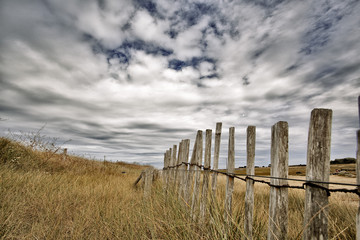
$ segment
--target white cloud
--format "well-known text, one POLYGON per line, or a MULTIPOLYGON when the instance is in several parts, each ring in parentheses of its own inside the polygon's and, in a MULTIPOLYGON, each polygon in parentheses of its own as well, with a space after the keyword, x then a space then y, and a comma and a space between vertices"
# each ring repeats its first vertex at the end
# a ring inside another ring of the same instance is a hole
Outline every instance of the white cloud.
POLYGON ((2 19, 0 81, 0 114, 8 119, 1 128, 37 129, 46 121, 49 135, 75 139, 70 148, 91 152, 99 156, 108 155, 117 160, 144 161, 146 154, 146 161, 155 161, 160 165, 163 150, 184 138, 194 138, 197 129, 214 128, 216 122, 223 121, 223 139, 222 166, 226 157, 227 127, 237 126, 238 160, 244 160, 244 130, 247 125, 258 125, 257 161, 265 166, 269 158, 270 127, 280 120, 289 121, 291 163, 303 163, 306 151, 306 136, 311 109, 317 107, 333 108, 334 112, 333 137, 333 152, 336 157, 352 155, 354 145, 351 139, 357 123, 356 97, 359 91, 359 37, 357 12, 360 4, 346 5, 350 2, 330 3, 330 9, 337 9, 342 20, 332 22, 334 12, 326 12, 320 19, 316 16, 324 12, 325 7, 317 2, 305 1, 284 2, 273 8, 268 8, 248 2, 211 3, 217 10, 200 17, 191 15, 173 16, 176 12, 192 10, 187 1, 171 3, 161 0, 156 2, 158 12, 163 18, 133 5, 132 1, 107 1, 100 7, 96 1, 48 1, 48 5, 36 1, 31 3, 21 1, 9 0, 3 3, 2 19), (324 46, 317 46, 313 53, 306 55, 302 49, 307 47, 314 48, 308 36, 321 21, 331 21, 330 31, 319 32, 320 37, 327 36, 328 40, 324 46), (115 49, 127 55, 127 60, 113 58, 108 61, 108 51, 115 49), (182 60, 176 70, 169 68, 169 60, 182 60), (132 40, 142 39, 144 46, 132 46, 132 40), (175 28, 176 36, 171 38, 168 31, 175 28), (219 78, 199 78, 217 73, 219 78), (91 35, 92 39, 83 38, 85 33, 91 35), (128 46, 121 46, 125 39, 129 42, 128 46), (193 24, 188 24, 192 17, 196 18, 193 24))
POLYGON ((135 36, 143 40, 148 41, 152 41, 160 43, 167 42, 169 37, 165 34, 166 28, 167 30, 169 26, 168 22, 160 20, 160 19, 155 20, 148 12, 144 11, 138 11, 134 18, 133 19, 132 24, 132 28, 135 36))

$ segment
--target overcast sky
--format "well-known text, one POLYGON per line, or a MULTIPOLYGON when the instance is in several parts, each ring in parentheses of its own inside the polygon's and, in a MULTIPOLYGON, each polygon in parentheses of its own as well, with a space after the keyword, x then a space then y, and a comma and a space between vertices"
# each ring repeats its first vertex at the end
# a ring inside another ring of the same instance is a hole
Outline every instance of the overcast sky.
POLYGON ((307 137, 311 109, 316 108, 329 108, 333 110, 332 152, 330 158, 355 157, 356 145, 355 133, 359 126, 358 119, 357 98, 360 93, 360 1, 318 0, 292 1, 278 0, 208 1, 184 0, 177 1, 159 0, 150 1, 140 0, 1 0, 0 5, 0 118, 7 120, 0 122, 1 135, 6 136, 9 129, 14 133, 36 131, 46 124, 42 133, 50 137, 59 137, 59 143, 72 139, 64 145, 73 154, 89 154, 93 157, 116 161, 138 162, 162 167, 164 151, 184 138, 191 138, 191 150, 197 130, 215 129, 216 122, 223 122, 220 167, 224 167, 227 155, 228 128, 234 126, 236 137, 236 166, 245 165, 245 142, 246 126, 253 125, 257 126, 256 165, 269 165, 271 126, 280 120, 289 122, 290 164, 306 163, 307 137))

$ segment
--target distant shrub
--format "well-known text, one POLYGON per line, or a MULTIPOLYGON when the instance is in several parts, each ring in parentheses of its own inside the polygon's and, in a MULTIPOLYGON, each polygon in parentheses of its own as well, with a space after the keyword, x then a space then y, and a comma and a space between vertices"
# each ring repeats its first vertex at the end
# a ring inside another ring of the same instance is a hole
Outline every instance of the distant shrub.
POLYGON ((330 164, 347 164, 356 163, 356 159, 354 158, 343 158, 341 159, 337 159, 330 161, 330 164))

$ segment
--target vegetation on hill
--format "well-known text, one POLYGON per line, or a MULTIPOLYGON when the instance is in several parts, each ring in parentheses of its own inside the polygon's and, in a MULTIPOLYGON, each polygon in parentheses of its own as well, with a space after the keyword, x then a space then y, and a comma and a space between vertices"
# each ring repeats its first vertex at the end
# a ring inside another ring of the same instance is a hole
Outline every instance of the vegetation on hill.
POLYGON ((340 159, 337 159, 330 161, 330 164, 349 164, 356 163, 356 159, 354 158, 344 158, 340 159))
MULTIPOLYGON (((223 218, 223 204, 225 192, 225 177, 219 177, 219 186, 217 194, 217 201, 211 206, 212 216, 207 224, 199 224, 192 219, 189 213, 189 206, 185 205, 172 191, 165 195, 160 180, 153 186, 151 198, 144 202, 141 187, 135 188, 133 184, 145 166, 120 163, 94 161, 75 156, 63 156, 55 145, 43 144, 21 143, 4 138, 0 138, 0 239, 238 239, 243 238, 245 184, 241 181, 235 181, 235 187, 233 201, 233 216, 231 224, 227 225, 223 218)), ((329 226, 330 237, 336 239, 355 239, 355 217, 359 197, 340 193, 331 195, 330 201, 329 226)), ((269 189, 266 185, 255 184, 254 239, 265 239, 267 234, 269 189)), ((289 191, 289 239, 301 239, 303 226, 304 196, 304 191, 295 189, 289 191)))

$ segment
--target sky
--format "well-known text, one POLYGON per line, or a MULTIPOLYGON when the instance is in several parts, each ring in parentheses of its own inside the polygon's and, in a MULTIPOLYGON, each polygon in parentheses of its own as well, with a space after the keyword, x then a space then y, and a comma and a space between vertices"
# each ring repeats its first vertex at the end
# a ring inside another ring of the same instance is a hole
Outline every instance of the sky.
POLYGON ((58 143, 72 154, 113 161, 136 162, 162 168, 165 150, 188 138, 192 149, 197 130, 213 129, 213 137, 217 121, 223 123, 220 154, 220 167, 226 166, 229 127, 235 127, 236 166, 244 166, 246 162, 246 126, 256 125, 256 165, 262 166, 270 164, 271 126, 281 120, 289 123, 289 164, 306 164, 307 138, 311 110, 315 108, 328 108, 333 110, 331 159, 356 156, 356 131, 359 127, 357 99, 360 93, 360 2, 355 0, 306 0, 302 1, 270 0, 239 1, 211 0, 132 0, 0 0, 0 135, 5 136, 34 132, 44 127, 40 133, 50 138, 58 138, 58 143))

